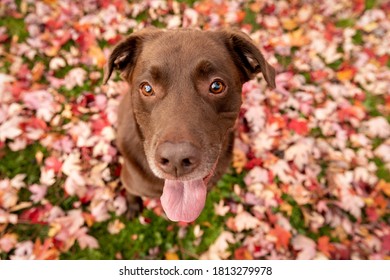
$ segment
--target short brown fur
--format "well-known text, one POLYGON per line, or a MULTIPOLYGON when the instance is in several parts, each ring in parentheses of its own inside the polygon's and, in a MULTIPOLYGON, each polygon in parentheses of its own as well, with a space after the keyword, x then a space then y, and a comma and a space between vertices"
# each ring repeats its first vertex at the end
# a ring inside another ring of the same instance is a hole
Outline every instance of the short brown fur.
POLYGON ((241 90, 243 83, 253 78, 260 71, 271 88, 275 88, 275 71, 265 60, 263 56, 247 35, 239 31, 227 30, 216 31, 180 30, 163 31, 156 29, 146 29, 139 32, 134 33, 115 47, 108 61, 104 83, 109 79, 114 69, 119 70, 132 89, 123 98, 119 107, 118 118, 117 145, 124 159, 121 175, 121 180, 128 193, 130 210, 133 217, 140 208, 140 196, 155 197, 161 196, 165 179, 190 180, 206 176, 216 166, 208 185, 209 190, 226 170, 231 160, 234 137, 233 129, 241 104, 241 90), (188 158, 188 166, 176 168, 174 172, 165 168, 159 159, 160 150, 176 153, 181 151, 170 151, 180 146, 186 151, 190 151, 188 158), (222 94, 210 94, 210 83, 221 80, 226 87, 222 94), (146 96, 142 94, 142 86, 145 82, 152 86, 154 95, 146 96))

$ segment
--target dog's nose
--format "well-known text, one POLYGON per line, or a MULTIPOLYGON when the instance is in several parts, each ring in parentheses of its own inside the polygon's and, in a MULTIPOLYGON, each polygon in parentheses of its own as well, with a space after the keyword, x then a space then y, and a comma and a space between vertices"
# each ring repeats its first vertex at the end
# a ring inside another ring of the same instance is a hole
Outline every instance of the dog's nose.
POLYGON ((156 150, 156 162, 159 168, 166 173, 178 177, 190 173, 199 165, 200 161, 200 153, 199 149, 190 143, 186 142, 173 143, 171 142, 164 142, 159 145, 156 150))

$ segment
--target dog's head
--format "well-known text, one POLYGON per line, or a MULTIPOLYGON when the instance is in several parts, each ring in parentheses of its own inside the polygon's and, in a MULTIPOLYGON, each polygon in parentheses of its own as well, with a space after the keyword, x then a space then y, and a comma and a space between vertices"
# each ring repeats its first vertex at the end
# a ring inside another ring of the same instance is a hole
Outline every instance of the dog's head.
POLYGON ((131 85, 131 97, 134 116, 143 139, 145 154, 151 169, 156 176, 165 180, 164 192, 161 200, 168 217, 174 220, 194 220, 203 208, 207 189, 206 185, 212 175, 228 133, 234 126, 241 103, 241 92, 243 83, 254 77, 257 73, 262 72, 265 79, 271 87, 275 87, 275 71, 265 60, 263 56, 247 35, 238 31, 223 30, 219 31, 180 30, 164 31, 155 29, 147 29, 131 35, 115 47, 108 61, 105 78, 106 83, 114 69, 120 70, 122 77, 131 85))

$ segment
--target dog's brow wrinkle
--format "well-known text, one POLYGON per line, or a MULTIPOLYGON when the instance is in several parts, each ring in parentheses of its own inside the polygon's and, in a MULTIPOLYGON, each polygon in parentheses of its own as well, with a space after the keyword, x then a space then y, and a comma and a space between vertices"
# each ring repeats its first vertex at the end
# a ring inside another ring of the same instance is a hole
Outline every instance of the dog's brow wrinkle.
POLYGON ((160 69, 160 67, 156 66, 151 66, 149 71, 153 79, 158 80, 162 78, 162 73, 160 69))
POLYGON ((195 69, 196 73, 206 77, 207 76, 216 72, 216 68, 214 66, 210 61, 206 60, 201 60, 197 65, 195 69))

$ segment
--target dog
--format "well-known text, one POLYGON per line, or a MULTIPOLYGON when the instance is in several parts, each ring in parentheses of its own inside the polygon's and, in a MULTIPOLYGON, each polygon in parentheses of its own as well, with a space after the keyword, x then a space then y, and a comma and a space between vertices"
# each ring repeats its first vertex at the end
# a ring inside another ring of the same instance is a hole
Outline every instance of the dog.
POLYGON ((275 70, 265 59, 248 35, 238 30, 205 31, 188 29, 162 30, 155 28, 147 28, 130 35, 115 47, 109 57, 106 67, 104 82, 106 84, 114 70, 118 70, 123 78, 130 86, 130 91, 123 96, 118 111, 117 146, 124 160, 120 177, 128 195, 129 209, 135 216, 142 205, 141 197, 160 197, 162 206, 168 218, 173 221, 193 222, 199 216, 204 206, 208 191, 226 171, 231 161, 234 138, 234 126, 240 110, 242 85, 261 71, 269 87, 275 88, 275 70))

